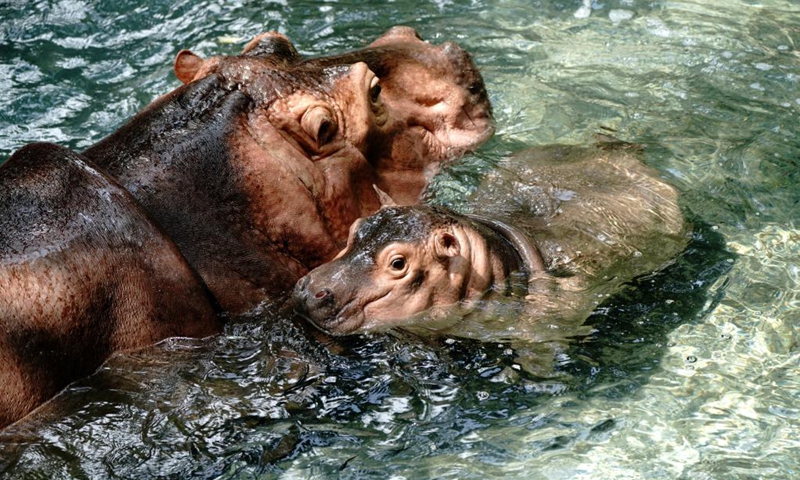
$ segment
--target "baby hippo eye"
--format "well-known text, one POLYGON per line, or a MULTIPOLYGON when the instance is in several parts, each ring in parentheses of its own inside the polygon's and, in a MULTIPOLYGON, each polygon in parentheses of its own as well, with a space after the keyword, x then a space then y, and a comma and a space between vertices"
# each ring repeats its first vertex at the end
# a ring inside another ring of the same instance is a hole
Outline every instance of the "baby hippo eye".
POLYGON ((394 270, 399 271, 403 270, 405 268, 406 262, 404 258, 402 257, 398 257, 393 259, 390 263, 390 268, 394 270))
POLYGON ((372 103, 377 103, 379 96, 381 92, 381 87, 379 83, 377 78, 374 78, 369 92, 372 103))

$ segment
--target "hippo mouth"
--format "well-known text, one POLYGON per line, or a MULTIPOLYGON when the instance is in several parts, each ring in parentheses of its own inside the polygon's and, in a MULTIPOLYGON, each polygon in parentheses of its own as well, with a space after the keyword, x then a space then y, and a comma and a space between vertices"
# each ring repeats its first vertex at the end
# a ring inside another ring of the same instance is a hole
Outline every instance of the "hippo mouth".
MULTIPOLYGON (((464 128, 453 128, 442 131, 437 129, 435 126, 418 124, 424 133, 424 140, 428 147, 428 152, 438 153, 441 158, 448 159, 462 155, 475 149, 487 141, 493 136, 495 129, 493 124, 489 121, 485 119, 474 120, 470 117, 473 126, 478 128, 475 130, 464 128), (481 127, 480 123, 486 124, 481 127)), ((464 115, 468 115, 465 110, 464 115)))
POLYGON ((353 299, 344 304, 334 315, 328 315, 321 318, 317 318, 311 313, 305 316, 314 326, 328 334, 335 335, 346 335, 356 330, 364 322, 363 312, 355 312, 355 315, 347 315, 347 311, 353 307, 355 300, 353 299), (354 324, 345 326, 348 322, 352 322, 354 324), (360 320, 360 321, 353 322, 353 320, 360 320))
POLYGON ((333 336, 345 336, 350 335, 358 331, 365 321, 364 315, 360 312, 356 315, 350 316, 342 315, 341 312, 332 317, 315 318, 315 316, 304 308, 296 306, 294 311, 298 315, 310 323, 316 328, 326 334, 333 336))

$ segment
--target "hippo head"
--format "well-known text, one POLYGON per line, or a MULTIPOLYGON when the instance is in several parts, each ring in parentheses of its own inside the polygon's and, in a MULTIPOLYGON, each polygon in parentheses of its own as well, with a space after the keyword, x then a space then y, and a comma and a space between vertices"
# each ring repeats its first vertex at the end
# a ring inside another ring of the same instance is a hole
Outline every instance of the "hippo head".
POLYGON ((312 60, 326 65, 364 61, 380 79, 383 101, 393 122, 375 144, 370 156, 379 177, 378 186, 403 205, 417 203, 419 193, 443 162, 472 150, 490 138, 494 130, 490 104, 483 80, 469 53, 450 41, 436 47, 424 41, 413 28, 400 26, 391 29, 364 49, 338 56, 327 57, 312 60))
POLYGON ((413 316, 438 306, 452 306, 460 301, 479 298, 494 285, 495 280, 508 276, 505 267, 491 251, 487 243, 491 234, 464 217, 437 207, 421 206, 384 207, 373 216, 358 220, 351 228, 347 246, 334 260, 315 269, 297 282, 293 295, 297 311, 326 333, 341 335, 407 324, 413 316))
POLYGON ((490 138, 494 130, 490 103, 480 74, 467 52, 451 42, 436 46, 423 41, 414 29, 407 27, 394 27, 366 48, 337 56, 303 59, 284 35, 274 32, 261 34, 248 44, 239 57, 216 57, 205 60, 188 51, 181 51, 175 61, 175 74, 185 83, 215 73, 220 75, 234 88, 240 89, 258 101, 258 106, 290 142, 299 144, 312 157, 332 152, 344 144, 351 146, 368 161, 376 184, 403 204, 416 203, 423 188, 442 163, 475 148, 490 138), (349 84, 362 90, 354 98, 352 92, 337 99, 333 93, 340 91, 341 84, 334 85, 334 79, 348 77, 349 84))

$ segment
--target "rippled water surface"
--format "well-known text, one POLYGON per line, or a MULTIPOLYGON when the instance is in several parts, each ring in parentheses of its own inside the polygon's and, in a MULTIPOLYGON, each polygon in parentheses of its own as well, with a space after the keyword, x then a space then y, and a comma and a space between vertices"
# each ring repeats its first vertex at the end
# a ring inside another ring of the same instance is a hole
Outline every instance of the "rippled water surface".
POLYGON ((526 147, 556 143, 587 144, 598 131, 613 131, 620 140, 645 144, 645 160, 681 191, 683 209, 697 227, 687 250, 664 273, 639 280, 601 305, 587 322, 595 331, 561 353, 549 375, 520 372, 510 345, 451 338, 430 339, 399 332, 325 343, 274 309, 228 326, 224 335, 204 340, 176 340, 111 359, 95 376, 76 383, 29 422, 0 434, 0 476, 16 479, 32 478, 315 478, 736 479, 800 477, 800 130, 800 4, 786 0, 609 0, 586 7, 581 0, 348 2, 272 1, 176 2, 7 0, 0 3, 0 162, 25 143, 47 139, 80 150, 108 134, 157 96, 177 86, 170 63, 182 47, 207 55, 239 52, 245 42, 264 29, 287 33, 302 54, 315 55, 360 48, 394 24, 412 25, 429 41, 455 40, 472 52, 486 79, 499 127, 491 143, 438 176, 432 189, 438 201, 457 205, 494 160, 526 147))

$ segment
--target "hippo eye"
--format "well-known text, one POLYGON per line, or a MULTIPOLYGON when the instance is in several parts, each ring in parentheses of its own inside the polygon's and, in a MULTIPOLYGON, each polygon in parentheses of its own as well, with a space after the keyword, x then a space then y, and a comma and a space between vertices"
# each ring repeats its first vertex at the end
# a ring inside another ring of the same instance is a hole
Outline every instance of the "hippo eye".
POLYGON ((381 91, 382 90, 377 78, 375 78, 369 92, 372 103, 376 103, 378 102, 381 91))
POLYGON ((405 268, 406 262, 404 258, 400 257, 393 259, 390 264, 390 268, 394 270, 399 271, 403 270, 405 268))

